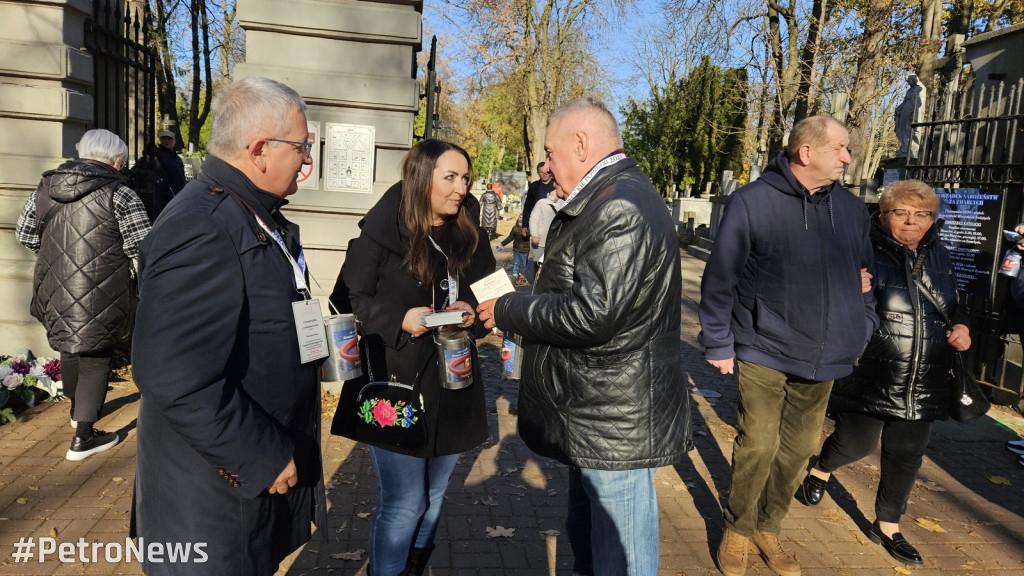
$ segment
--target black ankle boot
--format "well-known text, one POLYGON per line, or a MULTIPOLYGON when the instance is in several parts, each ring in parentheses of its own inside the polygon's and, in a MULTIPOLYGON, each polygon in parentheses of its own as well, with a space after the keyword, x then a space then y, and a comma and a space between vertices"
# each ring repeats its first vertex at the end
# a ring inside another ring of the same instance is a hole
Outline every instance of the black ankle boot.
POLYGON ((427 565, 428 560, 434 548, 412 548, 409 553, 405 570, 398 575, 400 576, 422 576, 427 565))

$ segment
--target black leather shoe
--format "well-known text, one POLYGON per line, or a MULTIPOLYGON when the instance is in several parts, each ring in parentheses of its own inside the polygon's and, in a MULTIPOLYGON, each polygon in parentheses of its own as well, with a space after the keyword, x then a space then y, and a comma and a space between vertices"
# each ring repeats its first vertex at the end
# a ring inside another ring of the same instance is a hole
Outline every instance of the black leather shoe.
POLYGON ((907 564, 917 566, 923 565, 923 559, 917 550, 903 537, 901 533, 896 533, 890 538, 885 535, 880 528, 877 519, 873 524, 868 535, 870 540, 878 544, 882 545, 891 556, 900 561, 907 564))
POLYGON ((801 485, 802 493, 806 504, 810 506, 815 506, 819 504, 823 497, 829 480, 822 480, 808 473, 801 485))

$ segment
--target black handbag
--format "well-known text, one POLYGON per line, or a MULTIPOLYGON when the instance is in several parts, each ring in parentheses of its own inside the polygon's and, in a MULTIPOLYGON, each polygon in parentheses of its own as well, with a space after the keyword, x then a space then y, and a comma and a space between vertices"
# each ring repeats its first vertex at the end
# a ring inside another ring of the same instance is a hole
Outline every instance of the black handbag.
MULTIPOLYGON (((990 402, 970 370, 961 352, 955 351, 953 356, 952 375, 952 393, 949 409, 949 417, 958 422, 965 422, 985 415, 991 407, 990 402)), ((947 326, 952 328, 952 321, 939 304, 934 296, 920 280, 914 280, 918 288, 942 316, 947 326)))
MULTIPOLYGON (((392 447, 407 450, 416 450, 426 445, 427 437, 423 399, 420 389, 422 369, 415 375, 413 384, 400 383, 393 375, 389 381, 376 381, 372 371, 372 364, 369 360, 369 347, 364 340, 364 349, 367 356, 366 366, 368 382, 360 388, 350 412, 343 417, 355 418, 352 439, 368 444, 384 448, 392 447)), ((432 366, 433 351, 431 349, 426 366, 432 366)))
POLYGON ((965 422, 977 418, 986 414, 991 407, 991 404, 966 364, 961 352, 955 352, 952 370, 953 376, 953 396, 950 404, 949 415, 954 421, 965 422))

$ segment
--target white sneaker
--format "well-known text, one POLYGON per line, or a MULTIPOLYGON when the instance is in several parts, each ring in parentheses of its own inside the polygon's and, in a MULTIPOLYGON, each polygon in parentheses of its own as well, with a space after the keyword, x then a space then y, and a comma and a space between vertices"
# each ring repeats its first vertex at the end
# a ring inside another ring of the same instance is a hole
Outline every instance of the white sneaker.
POLYGON ((73 429, 77 429, 77 421, 75 421, 72 417, 70 420, 70 425, 73 429))
POLYGON ((1013 441, 1007 441, 1005 445, 1006 449, 1011 452, 1020 455, 1024 455, 1024 438, 1013 441))

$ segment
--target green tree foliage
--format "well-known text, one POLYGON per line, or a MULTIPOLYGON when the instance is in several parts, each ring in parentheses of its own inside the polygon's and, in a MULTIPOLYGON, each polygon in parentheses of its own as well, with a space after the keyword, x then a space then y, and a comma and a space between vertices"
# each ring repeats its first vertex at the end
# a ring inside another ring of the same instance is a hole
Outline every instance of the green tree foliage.
POLYGON ((636 157, 657 188, 665 195, 675 186, 681 189, 690 184, 693 194, 701 193, 710 181, 713 191, 722 170, 732 170, 738 175, 743 169, 743 148, 747 118, 747 74, 745 69, 720 69, 705 55, 700 64, 685 79, 678 81, 670 80, 666 86, 656 90, 649 100, 641 102, 631 99, 623 109, 623 138, 627 153, 636 157))

